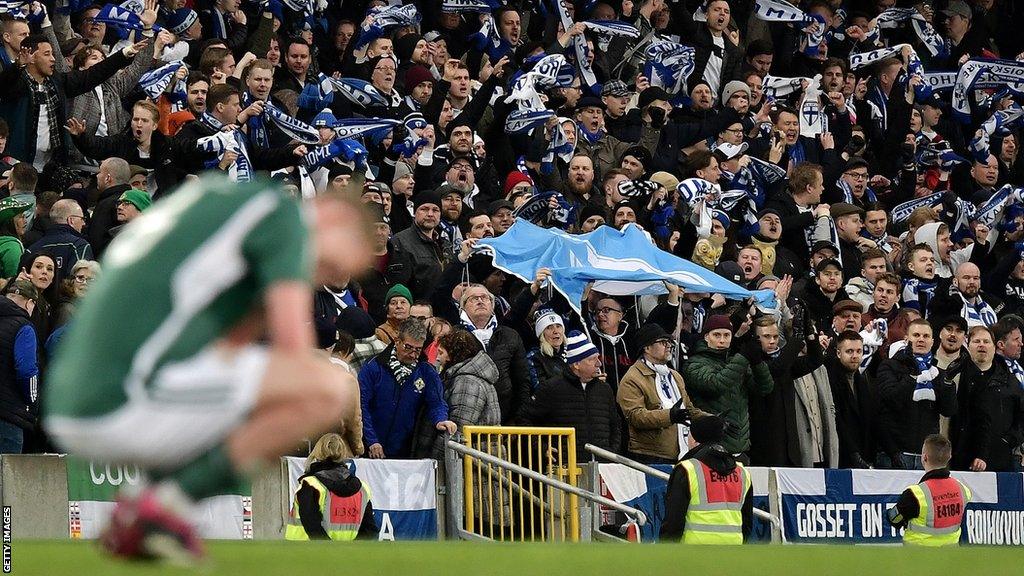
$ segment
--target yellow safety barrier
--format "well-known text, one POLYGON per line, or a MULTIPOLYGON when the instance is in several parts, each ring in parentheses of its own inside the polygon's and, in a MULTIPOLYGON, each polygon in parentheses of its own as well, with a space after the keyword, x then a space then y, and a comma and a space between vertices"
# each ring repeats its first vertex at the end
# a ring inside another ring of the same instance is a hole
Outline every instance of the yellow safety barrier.
MULTIPOLYGON (((525 476, 464 455, 465 531, 499 541, 565 541, 578 542, 580 535, 578 498, 525 476)), ((577 487, 578 472, 576 459, 575 430, 570 428, 516 427, 502 426, 464 426, 464 445, 577 487)))

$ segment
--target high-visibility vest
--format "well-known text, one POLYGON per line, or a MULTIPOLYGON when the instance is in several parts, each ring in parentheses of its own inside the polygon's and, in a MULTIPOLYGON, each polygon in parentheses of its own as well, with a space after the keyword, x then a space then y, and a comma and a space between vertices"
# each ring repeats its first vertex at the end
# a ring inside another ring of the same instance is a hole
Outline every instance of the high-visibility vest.
MULTIPOLYGON (((368 488, 364 482, 359 492, 347 497, 342 497, 332 493, 316 476, 309 475, 301 479, 299 489, 305 484, 315 489, 319 495, 318 501, 321 514, 321 525, 331 540, 350 541, 355 540, 371 497, 368 488)), ((293 500, 285 533, 285 540, 310 540, 299 517, 298 488, 293 500)))
POLYGON ((732 472, 722 476, 697 459, 687 459, 678 464, 685 470, 688 480, 690 495, 685 521, 685 526, 682 542, 688 544, 738 545, 743 543, 742 524, 742 508, 745 497, 751 486, 750 475, 739 462, 732 472))
POLYGON ((961 534, 961 524, 966 508, 972 497, 972 493, 968 487, 954 477, 936 479, 929 479, 909 487, 919 506, 918 516, 909 520, 903 538, 905 544, 929 546, 939 546, 958 545, 961 534))

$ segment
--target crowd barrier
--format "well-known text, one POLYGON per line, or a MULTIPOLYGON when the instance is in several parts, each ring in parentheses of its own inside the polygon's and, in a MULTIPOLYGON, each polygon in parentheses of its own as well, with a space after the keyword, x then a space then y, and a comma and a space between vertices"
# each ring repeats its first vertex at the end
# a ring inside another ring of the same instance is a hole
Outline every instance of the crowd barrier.
MULTIPOLYGON (((921 478, 918 471, 777 469, 753 468, 755 504, 782 518, 778 531, 767 523, 755 522, 755 539, 763 542, 877 544, 894 544, 901 538, 883 519, 884 510, 895 502, 903 488, 921 478)), ((141 474, 133 467, 109 466, 58 455, 4 455, 0 460, 0 501, 10 509, 13 539, 58 539, 95 537, 118 489, 141 481, 141 474)), ((356 472, 370 487, 381 540, 444 538, 444 483, 438 480, 435 461, 355 460, 356 472)), ((280 540, 294 486, 306 463, 303 458, 283 458, 279 470, 271 470, 254 480, 248 493, 214 498, 201 503, 201 530, 206 538, 280 540)), ((1024 473, 953 473, 972 489, 974 496, 964 520, 963 544, 1021 545, 1024 540, 1024 473)), ((654 543, 664 512, 664 482, 616 464, 596 464, 601 494, 641 510, 649 517, 641 541, 654 543)), ((594 526, 615 523, 612 514, 597 512, 594 526)), ((592 476, 593 462, 581 465, 583 479, 592 476)))

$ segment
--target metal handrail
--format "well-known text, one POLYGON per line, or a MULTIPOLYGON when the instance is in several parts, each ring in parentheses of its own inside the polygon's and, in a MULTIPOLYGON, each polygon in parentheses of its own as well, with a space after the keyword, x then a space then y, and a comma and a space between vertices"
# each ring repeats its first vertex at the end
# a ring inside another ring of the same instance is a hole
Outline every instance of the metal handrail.
MULTIPOLYGON (((670 477, 670 474, 591 444, 585 444, 584 449, 597 456, 615 463, 621 464, 650 476, 668 481, 670 477)), ((780 526, 780 522, 779 518, 765 511, 755 507, 753 510, 754 515, 763 520, 771 523, 776 527, 780 526)))
POLYGON ((520 466, 508 461, 450 440, 447 440, 447 447, 459 453, 505 469, 552 487, 588 500, 620 511, 635 519, 638 525, 646 525, 647 518, 643 511, 617 502, 586 490, 561 481, 550 478, 533 470, 520 466))

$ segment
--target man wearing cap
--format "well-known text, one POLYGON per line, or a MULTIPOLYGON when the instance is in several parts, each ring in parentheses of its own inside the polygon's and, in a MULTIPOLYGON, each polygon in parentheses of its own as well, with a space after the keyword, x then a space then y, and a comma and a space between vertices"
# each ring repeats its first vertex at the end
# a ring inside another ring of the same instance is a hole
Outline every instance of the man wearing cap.
POLYGON ((808 313, 819 331, 825 330, 832 322, 834 304, 846 300, 851 300, 843 287, 843 274, 842 265, 835 258, 827 258, 820 261, 814 268, 813 282, 807 282, 799 295, 806 305, 808 313))
POLYGON ((640 108, 627 109, 632 94, 625 82, 618 80, 609 80, 602 85, 601 99, 605 106, 605 127, 610 135, 624 142, 636 142, 640 139, 642 124, 640 108))
POLYGON ((730 353, 730 347, 733 343, 733 328, 729 317, 717 313, 706 320, 703 327, 703 340, 698 342, 688 362, 684 365, 682 373, 695 406, 707 412, 720 415, 730 422, 731 426, 722 443, 726 450, 744 460, 748 459, 746 452, 750 449, 749 403, 751 396, 765 396, 773 390, 773 381, 760 345, 756 338, 748 337, 737 343, 738 353, 730 353))
POLYGON ((845 299, 836 302, 832 307, 833 315, 831 325, 831 335, 837 335, 845 330, 859 331, 862 325, 861 318, 863 309, 861 304, 851 299, 845 299))
POLYGON ((628 432, 628 457, 649 464, 676 464, 688 448, 689 429, 688 422, 691 417, 704 416, 703 412, 695 408, 687 393, 682 376, 669 366, 676 345, 670 336, 659 324, 646 324, 637 331, 635 339, 637 360, 620 380, 616 396, 619 407, 626 420, 628 432))
POLYGON ((423 107, 430 101, 434 91, 436 81, 428 67, 420 65, 412 65, 406 68, 403 76, 399 76, 402 80, 402 90, 407 94, 404 98, 399 110, 401 114, 407 114, 411 112, 422 112, 423 107))
MULTIPOLYGON (((605 123, 604 102, 594 96, 585 96, 576 103, 575 117, 579 131, 576 152, 593 159, 595 173, 599 175, 616 166, 625 151, 631 147, 632 143, 622 141, 607 133, 605 123)), ((645 123, 641 130, 640 145, 652 153, 656 151, 661 134, 661 126, 655 126, 645 123)))
POLYGON ((413 197, 414 210, 413 225, 395 234, 392 239, 396 247, 409 253, 415 264, 412 283, 410 289, 415 297, 426 297, 432 292, 440 276, 444 264, 448 262, 451 253, 450 248, 446 246, 438 228, 440 222, 442 201, 437 191, 424 191, 413 197))
POLYGON ((987 44, 987 40, 980 35, 972 32, 972 22, 974 15, 968 3, 960 0, 950 1, 945 10, 940 11, 941 15, 945 17, 945 27, 946 34, 951 44, 948 57, 945 61, 949 69, 957 69, 965 58, 982 55, 983 50, 990 48, 987 44))
POLYGON ((674 468, 670 477, 665 497, 665 513, 659 535, 659 542, 712 545, 740 545, 749 537, 753 523, 753 494, 751 476, 742 463, 724 448, 730 423, 724 418, 711 415, 692 419, 688 441, 688 451, 674 468))
POLYGON ((513 213, 514 209, 513 203, 507 200, 495 200, 488 205, 488 213, 490 217, 494 236, 496 237, 503 234, 511 227, 515 220, 513 213))
POLYGON ((389 289, 384 298, 386 321, 377 327, 375 334, 378 339, 387 345, 394 344, 397 340, 401 324, 408 318, 413 301, 412 295, 408 288, 401 284, 395 284, 389 289))
POLYGON ((129 223, 141 215, 152 203, 150 196, 145 192, 135 189, 131 189, 124 192, 119 198, 116 209, 116 214, 117 222, 122 225, 129 223))
POLYGON ((525 404, 519 419, 526 425, 552 427, 571 427, 575 429, 577 462, 586 461, 589 453, 583 448, 588 443, 612 451, 620 450, 620 422, 615 400, 615 395, 603 378, 601 359, 597 349, 586 336, 578 331, 573 331, 567 336, 565 351, 567 367, 560 376, 549 380, 537 390, 535 396, 525 404))
POLYGON ((37 362, 37 339, 35 330, 29 318, 34 310, 39 292, 29 280, 15 279, 0 301, 0 348, 8 359, 0 375, 0 454, 20 454, 23 448, 25 431, 35 430, 36 417, 33 408, 37 398, 37 387, 36 380, 39 370, 37 362))

